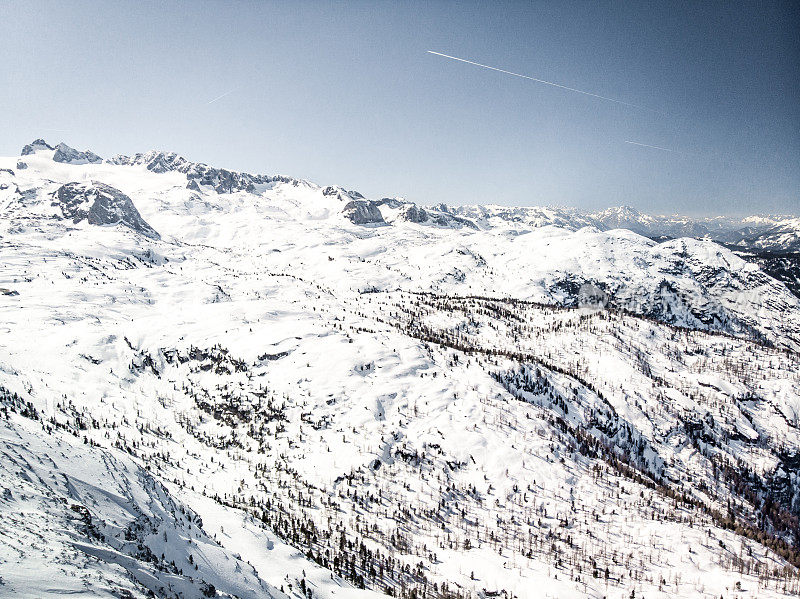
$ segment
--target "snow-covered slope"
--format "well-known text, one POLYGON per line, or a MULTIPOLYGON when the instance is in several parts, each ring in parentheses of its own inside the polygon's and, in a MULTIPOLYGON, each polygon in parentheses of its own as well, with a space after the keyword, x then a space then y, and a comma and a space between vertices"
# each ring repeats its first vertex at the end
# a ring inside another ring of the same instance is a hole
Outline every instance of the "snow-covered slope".
POLYGON ((3 419, 0 423, 0 567, 0 595, 33 598, 74 596, 129 597, 227 597, 277 599, 302 596, 301 586, 316 590, 314 596, 328 598, 369 599, 377 596, 357 589, 306 559, 294 548, 285 544, 262 524, 243 511, 221 505, 194 493, 186 493, 192 504, 175 499, 168 481, 160 482, 127 453, 88 442, 81 425, 68 433, 70 427, 54 422, 40 424, 32 408, 4 391, 3 419))
POLYGON ((158 152, 82 164, 57 162, 52 147, 35 143, 24 156, 0 159, 0 303, 0 371, 5 489, 0 505, 10 516, 28 510, 32 518, 3 518, 3 535, 33 538, 43 521, 58 521, 35 552, 7 543, 0 566, 4 587, 35 596, 48 592, 36 575, 37 564, 53 573, 54 589, 74 589, 86 571, 85 595, 104 595, 115 581, 134 596, 157 584, 187 598, 213 584, 219 595, 353 597, 382 593, 405 597, 551 596, 770 597, 797 593, 800 430, 800 304, 784 285, 713 241, 684 238, 661 243, 568 210, 422 207, 401 199, 369 199, 356 192, 295 179, 225 171, 158 152), (92 223, 90 202, 105 197, 115 217, 92 223), (64 188, 80 201, 74 214, 55 201, 64 188))
POLYGON ((205 533, 202 520, 184 505, 174 500, 164 486, 127 455, 86 445, 85 441, 57 432, 51 434, 15 415, 0 424, 1 519, 3 582, 0 591, 14 596, 59 597, 78 594, 108 596, 147 596, 149 591, 163 597, 213 596, 213 589, 236 596, 276 598, 285 596, 260 579, 256 571, 205 533))

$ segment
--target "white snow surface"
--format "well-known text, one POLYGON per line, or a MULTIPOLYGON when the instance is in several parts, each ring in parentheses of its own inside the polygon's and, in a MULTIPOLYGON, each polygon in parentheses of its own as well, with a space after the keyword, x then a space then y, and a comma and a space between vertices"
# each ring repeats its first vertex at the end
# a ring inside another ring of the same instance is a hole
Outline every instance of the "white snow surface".
POLYGON ((562 209, 428 208, 423 222, 404 221, 401 200, 375 201, 384 223, 356 225, 341 214, 352 193, 287 178, 263 179, 251 189, 225 193, 201 184, 190 189, 185 171, 148 171, 147 160, 90 164, 55 163, 48 149, 1 161, 0 203, 0 387, 37 411, 38 420, 10 411, 0 421, 0 596, 198 596, 212 584, 221 597, 301 597, 300 580, 313 597, 359 599, 416 588, 433 596, 485 597, 501 591, 520 597, 777 597, 798 592, 797 571, 772 549, 725 527, 712 515, 733 507, 745 522, 755 522, 757 508, 711 475, 717 460, 746 463, 755 475, 797 484, 784 457, 800 453, 800 303, 784 286, 715 242, 681 238, 659 243, 626 229, 603 230, 598 219, 562 209), (142 236, 128 227, 63 220, 51 195, 64 183, 98 181, 124 192, 161 239, 142 236), (577 445, 578 433, 603 442, 646 474, 692 497, 683 503, 577 445), (332 562, 338 551, 362 559, 369 551, 393 560, 390 573, 332 562), (591 289, 612 297, 616 310, 597 309, 583 300, 591 289), (361 575, 367 589, 356 589, 353 573, 361 575))

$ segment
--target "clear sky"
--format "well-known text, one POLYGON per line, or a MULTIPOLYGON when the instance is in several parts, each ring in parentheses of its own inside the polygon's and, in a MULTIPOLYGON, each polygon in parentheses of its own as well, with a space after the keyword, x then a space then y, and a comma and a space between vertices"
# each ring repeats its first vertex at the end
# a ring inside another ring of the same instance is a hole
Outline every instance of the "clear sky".
POLYGON ((420 203, 495 203, 513 205, 568 205, 591 209, 627 203, 644 211, 704 214, 800 211, 800 4, 763 2, 515 2, 289 2, 85 3, 0 1, 0 155, 14 155, 35 136, 108 155, 156 149, 173 150, 193 160, 249 172, 280 173, 358 190, 369 197, 402 196, 420 203), (428 49, 641 106, 629 106, 429 54, 428 49))

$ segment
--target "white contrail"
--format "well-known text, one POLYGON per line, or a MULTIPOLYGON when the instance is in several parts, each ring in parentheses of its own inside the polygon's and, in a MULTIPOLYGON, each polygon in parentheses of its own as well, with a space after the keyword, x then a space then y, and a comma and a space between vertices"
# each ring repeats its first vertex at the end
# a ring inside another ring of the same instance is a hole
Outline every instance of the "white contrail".
POLYGON ((494 67, 464 59, 429 50, 428 53, 469 64, 537 82, 570 91, 628 106, 649 110, 648 108, 635 104, 577 89, 540 79, 517 73, 494 67))
POLYGON ((231 90, 213 99, 206 104, 211 104, 227 96, 235 91, 236 90, 231 90))
POLYGON ((631 141, 625 140, 624 143, 645 147, 665 151, 675 153, 681 153, 674 150, 657 146, 631 141))

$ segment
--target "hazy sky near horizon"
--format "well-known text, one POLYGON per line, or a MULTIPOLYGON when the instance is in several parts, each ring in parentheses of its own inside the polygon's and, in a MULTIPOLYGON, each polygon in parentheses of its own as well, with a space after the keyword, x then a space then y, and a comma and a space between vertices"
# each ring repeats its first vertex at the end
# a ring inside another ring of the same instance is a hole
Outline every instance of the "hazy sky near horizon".
POLYGON ((160 149, 175 151, 193 160, 249 172, 284 174, 358 190, 369 197, 402 196, 419 203, 495 203, 509 205, 566 205, 589 209, 629 203, 643 211, 699 214, 800 213, 800 6, 795 2, 514 2, 188 2, 184 3, 46 2, 0 2, 0 110, 0 155, 14 155, 35 136, 105 155, 160 149), (625 102, 614 102, 430 54, 430 50, 625 102))

